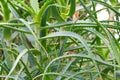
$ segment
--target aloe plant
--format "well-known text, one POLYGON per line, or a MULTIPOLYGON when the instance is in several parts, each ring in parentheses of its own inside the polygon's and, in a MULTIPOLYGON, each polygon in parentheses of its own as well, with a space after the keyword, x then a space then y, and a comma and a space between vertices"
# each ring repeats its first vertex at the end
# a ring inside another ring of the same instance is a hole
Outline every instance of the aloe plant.
POLYGON ((120 42, 119 35, 120 37, 119 30, 120 32, 119 23, 119 15, 120 17, 119 8, 119 4, 118 0, 107 0, 109 1, 103 0, 21 0, 0 0, 0 80, 119 80, 120 66, 120 51, 119 40, 120 42), (99 12, 104 10, 109 13, 109 17, 113 19, 99 21, 98 16, 99 12), (96 8, 97 4, 103 5, 104 7, 98 11, 96 8), (117 39, 115 35, 119 36, 117 39), (110 15, 112 11, 113 15, 110 15))

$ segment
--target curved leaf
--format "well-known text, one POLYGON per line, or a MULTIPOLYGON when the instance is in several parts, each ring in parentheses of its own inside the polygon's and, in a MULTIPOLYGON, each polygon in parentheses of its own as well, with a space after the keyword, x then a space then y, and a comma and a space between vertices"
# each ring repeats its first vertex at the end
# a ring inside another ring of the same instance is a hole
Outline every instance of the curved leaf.
POLYGON ((79 35, 75 33, 67 31, 59 31, 61 32, 57 32, 53 33, 41 38, 42 39, 51 38, 51 37, 64 36, 73 37, 80 41, 86 49, 88 52, 88 53, 92 53, 90 49, 85 41, 82 37, 82 36, 79 35))
POLYGON ((76 0, 70 0, 71 5, 70 6, 70 10, 68 14, 68 16, 72 16, 75 12, 76 6, 76 0))

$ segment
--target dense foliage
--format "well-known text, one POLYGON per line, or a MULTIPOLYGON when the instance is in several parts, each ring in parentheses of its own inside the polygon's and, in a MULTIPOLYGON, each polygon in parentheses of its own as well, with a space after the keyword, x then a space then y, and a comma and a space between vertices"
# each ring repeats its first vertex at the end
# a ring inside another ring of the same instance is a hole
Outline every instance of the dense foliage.
POLYGON ((120 25, 119 18, 120 14, 119 11, 120 5, 118 0, 0 0, 0 80, 119 80, 120 72, 120 47, 119 43, 120 39, 120 25), (108 13, 110 19, 99 21, 97 16, 99 12, 104 10, 108 13), (99 4, 104 6, 101 10, 96 10, 96 6, 99 4), (115 37, 117 34, 118 38, 115 37))

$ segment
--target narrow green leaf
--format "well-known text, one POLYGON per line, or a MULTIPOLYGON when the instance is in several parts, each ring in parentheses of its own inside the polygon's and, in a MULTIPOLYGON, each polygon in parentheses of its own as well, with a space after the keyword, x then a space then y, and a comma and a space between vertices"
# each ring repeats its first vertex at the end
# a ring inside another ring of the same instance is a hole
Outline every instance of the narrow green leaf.
POLYGON ((32 33, 21 29, 20 29, 8 26, 2 25, 0 27, 5 28, 6 28, 18 31, 19 32, 21 32, 30 34, 32 33))
POLYGON ((72 16, 75 12, 76 6, 76 0, 70 0, 71 5, 70 6, 70 10, 68 14, 68 16, 72 16))
POLYGON ((38 12, 37 17, 37 18, 38 23, 41 19, 45 9, 51 4, 53 3, 53 0, 49 0, 45 2, 43 6, 42 6, 38 12))
POLYGON ((92 53, 90 49, 85 41, 82 37, 82 36, 79 35, 75 33, 67 31, 59 31, 61 32, 57 32, 53 33, 41 38, 42 39, 51 38, 51 37, 64 36, 73 37, 80 41, 86 49, 88 52, 88 53, 92 53))
POLYGON ((7 21, 9 20, 10 16, 10 11, 8 7, 7 2, 6 0, 0 0, 1 4, 2 2, 2 7, 4 15, 4 20, 7 21))
MULTIPOLYGON (((48 13, 51 7, 50 6, 46 8, 42 16, 41 21, 40 27, 41 25, 41 27, 45 27, 46 26, 46 22, 48 17, 48 13)), ((46 36, 46 30, 41 30, 41 34, 40 35, 41 37, 46 36)))
POLYGON ((57 19, 55 20, 58 20, 58 22, 64 22, 64 18, 63 20, 62 17, 61 17, 59 12, 56 6, 51 6, 52 10, 52 12, 53 16, 57 19))
MULTIPOLYGON (((41 25, 41 27, 45 27, 46 25, 46 24, 48 17, 51 17, 49 16, 48 16, 51 6, 48 6, 45 10, 42 16, 41 21, 40 27, 41 25)), ((40 33, 40 37, 42 37, 46 36, 46 30, 41 30, 40 33)), ((46 40, 44 40, 42 41, 41 42, 44 47, 46 47, 46 40)))

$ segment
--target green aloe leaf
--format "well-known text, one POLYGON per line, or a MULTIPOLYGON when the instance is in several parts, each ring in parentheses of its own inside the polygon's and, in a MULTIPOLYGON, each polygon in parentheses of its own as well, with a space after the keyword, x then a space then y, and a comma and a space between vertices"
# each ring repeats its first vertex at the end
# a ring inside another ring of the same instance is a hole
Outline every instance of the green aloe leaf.
POLYGON ((8 7, 7 1, 5 0, 0 0, 1 4, 2 2, 2 7, 4 15, 4 20, 7 21, 9 20, 10 16, 10 11, 8 7))
POLYGON ((76 6, 76 0, 70 0, 70 5, 71 3, 70 8, 70 10, 68 14, 68 16, 72 16, 75 12, 76 6))
POLYGON ((44 4, 41 8, 42 9, 39 9, 37 16, 37 20, 38 22, 42 20, 41 19, 45 9, 53 3, 53 0, 49 0, 48 2, 47 0, 44 4))
POLYGON ((52 7, 52 13, 54 17, 59 21, 57 22, 64 22, 64 20, 60 15, 59 11, 56 6, 52 6, 51 9, 52 7))
POLYGON ((41 38, 41 39, 45 39, 53 37, 62 36, 74 37, 75 38, 81 42, 88 52, 89 53, 91 54, 91 51, 87 44, 83 38, 83 37, 75 33, 68 31, 59 31, 61 32, 57 32, 53 33, 41 38))

